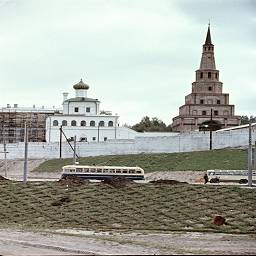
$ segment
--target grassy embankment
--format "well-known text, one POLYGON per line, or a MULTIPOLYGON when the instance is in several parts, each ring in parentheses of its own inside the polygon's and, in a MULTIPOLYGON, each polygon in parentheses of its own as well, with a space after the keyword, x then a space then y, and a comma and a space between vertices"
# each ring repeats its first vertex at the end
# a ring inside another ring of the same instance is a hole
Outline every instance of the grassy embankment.
POLYGON ((105 184, 90 184, 73 187, 62 185, 56 182, 29 182, 25 184, 21 182, 2 182, 0 184, 0 217, 2 221, 0 227, 30 228, 43 229, 74 228, 96 230, 127 230, 190 231, 240 233, 256 233, 256 190, 229 186, 210 186, 182 184, 176 185, 133 184, 127 187, 115 188, 105 184), (216 214, 226 218, 227 224, 222 226, 213 225, 213 218, 216 214))
MULTIPOLYGON (((126 155, 103 156, 79 158, 79 164, 90 165, 94 164, 97 165, 136 166, 142 167, 146 172, 159 171, 175 171, 192 170, 203 171, 209 169, 247 169, 247 154, 246 150, 238 149, 221 149, 223 150, 203 151, 199 152, 177 153, 146 154, 126 155)), ((34 170, 37 171, 60 171, 63 165, 72 164, 72 159, 54 159, 46 161, 34 170)))

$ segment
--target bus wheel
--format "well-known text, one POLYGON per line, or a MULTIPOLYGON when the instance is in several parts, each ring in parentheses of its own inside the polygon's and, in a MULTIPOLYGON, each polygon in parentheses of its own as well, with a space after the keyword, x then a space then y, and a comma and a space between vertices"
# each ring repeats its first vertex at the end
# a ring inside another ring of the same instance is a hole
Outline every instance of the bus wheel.
POLYGON ((246 179, 240 179, 239 182, 239 184, 247 184, 248 182, 248 180, 246 179))
POLYGON ((216 177, 217 178, 212 178, 210 179, 210 183, 219 183, 220 181, 220 179, 216 177))

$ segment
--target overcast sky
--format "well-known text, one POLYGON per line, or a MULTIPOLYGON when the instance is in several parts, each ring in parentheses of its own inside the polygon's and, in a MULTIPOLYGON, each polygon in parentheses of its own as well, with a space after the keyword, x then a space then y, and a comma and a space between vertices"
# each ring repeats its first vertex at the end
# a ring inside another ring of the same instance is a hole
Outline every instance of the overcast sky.
POLYGON ((32 0, 0 0, 0 106, 17 103, 21 106, 62 106, 62 92, 68 91, 70 98, 74 96, 73 84, 77 83, 81 78, 90 85, 87 97, 98 98, 101 102, 101 109, 110 110, 119 114, 121 123, 134 124, 144 116, 157 117, 170 124, 173 117, 177 115, 179 106, 183 105, 187 94, 191 93, 191 84, 195 79, 195 70, 199 68, 202 48, 206 36, 208 20, 210 19, 212 40, 215 47, 215 58, 217 67, 220 71, 220 80, 224 83, 223 92, 230 93, 230 104, 236 104, 236 115, 256 115, 256 0, 176 0, 32 0))

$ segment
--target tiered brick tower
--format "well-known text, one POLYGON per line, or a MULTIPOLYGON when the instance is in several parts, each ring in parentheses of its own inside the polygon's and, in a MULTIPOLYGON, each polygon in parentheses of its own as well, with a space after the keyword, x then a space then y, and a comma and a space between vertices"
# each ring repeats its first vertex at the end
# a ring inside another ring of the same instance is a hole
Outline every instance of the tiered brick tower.
POLYGON ((201 59, 200 68, 196 72, 196 81, 192 83, 192 93, 185 97, 185 104, 179 108, 179 116, 174 117, 172 126, 174 131, 187 132, 187 131, 200 130, 210 126, 207 124, 212 124, 212 126, 215 130, 226 127, 236 126, 240 124, 240 116, 235 116, 235 106, 229 104, 229 94, 222 92, 223 83, 219 81, 219 70, 217 70, 215 66, 214 49, 211 39, 210 26, 208 28, 205 44, 203 46, 203 50, 201 59))

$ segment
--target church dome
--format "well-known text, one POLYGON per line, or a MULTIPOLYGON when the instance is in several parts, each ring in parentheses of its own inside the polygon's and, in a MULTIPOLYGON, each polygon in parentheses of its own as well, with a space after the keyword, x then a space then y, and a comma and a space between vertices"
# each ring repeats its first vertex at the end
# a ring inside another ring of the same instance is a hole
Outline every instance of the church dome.
POLYGON ((79 83, 76 84, 72 87, 76 90, 79 89, 85 89, 85 90, 89 89, 89 85, 85 84, 82 80, 82 78, 79 83))

